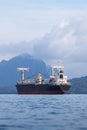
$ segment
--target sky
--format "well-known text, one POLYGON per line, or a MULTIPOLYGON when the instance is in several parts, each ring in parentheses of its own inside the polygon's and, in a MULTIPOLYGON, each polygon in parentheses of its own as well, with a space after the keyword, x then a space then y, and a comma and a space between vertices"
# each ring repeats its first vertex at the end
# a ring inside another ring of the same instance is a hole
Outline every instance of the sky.
POLYGON ((42 59, 48 64, 57 64, 59 60, 65 67, 65 71, 71 78, 74 77, 79 77, 87 75, 87 68, 86 70, 87 62, 87 56, 86 58, 87 50, 87 0, 0 0, 0 61, 4 59, 8 60, 8 59, 13 57, 14 56, 24 53, 28 53, 34 56, 42 59))

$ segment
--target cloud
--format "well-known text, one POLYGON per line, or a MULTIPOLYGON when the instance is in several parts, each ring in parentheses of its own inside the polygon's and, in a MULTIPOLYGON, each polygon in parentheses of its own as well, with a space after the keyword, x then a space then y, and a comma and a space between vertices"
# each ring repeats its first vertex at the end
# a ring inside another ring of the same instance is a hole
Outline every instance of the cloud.
POLYGON ((80 17, 82 18, 78 18, 74 17, 67 20, 64 19, 54 27, 50 33, 45 35, 42 39, 40 39, 34 47, 34 54, 38 56, 38 57, 42 57, 46 60, 50 59, 51 60, 56 60, 60 59, 64 61, 75 62, 87 62, 86 54, 87 52, 87 27, 86 25, 87 19, 80 17))
POLYGON ((22 42, 12 43, 4 44, 0 44, 0 57, 1 61, 3 59, 8 59, 20 54, 24 53, 28 53, 32 55, 33 55, 33 45, 34 41, 29 42, 23 41, 22 42))
POLYGON ((0 44, 0 59, 6 59, 22 53, 28 53, 34 56, 42 59, 48 63, 51 64, 57 64, 58 60, 61 60, 66 67, 65 66, 65 71, 69 73, 66 74, 69 75, 71 77, 79 77, 85 75, 87 75, 86 67, 87 65, 87 29, 87 24, 86 26, 87 21, 86 17, 70 17, 67 19, 63 19, 59 21, 58 20, 58 24, 52 28, 51 32, 44 35, 45 36, 40 38, 29 42, 27 41, 20 42, 16 43, 2 44, 0 44))
POLYGON ((86 25, 87 19, 83 17, 75 18, 77 17, 71 17, 73 18, 63 19, 60 21, 57 22, 59 23, 55 26, 53 28, 50 33, 48 33, 43 37, 38 39, 32 40, 34 41, 28 42, 24 41, 16 43, 2 44, 0 44, 0 56, 2 57, 6 56, 5 57, 9 55, 9 56, 13 56, 22 53, 26 53, 26 52, 31 54, 35 56, 43 59, 49 62, 50 61, 56 60, 60 59, 64 61, 75 62, 87 62, 86 54, 87 52, 87 27, 86 25))

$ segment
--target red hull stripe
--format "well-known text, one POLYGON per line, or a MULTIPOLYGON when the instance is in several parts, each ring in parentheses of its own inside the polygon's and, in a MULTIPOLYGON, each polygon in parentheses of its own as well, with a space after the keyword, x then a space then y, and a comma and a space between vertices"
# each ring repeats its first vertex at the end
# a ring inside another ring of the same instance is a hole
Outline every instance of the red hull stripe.
POLYGON ((32 92, 28 91, 30 92, 18 92, 18 94, 64 94, 66 92, 54 91, 40 91, 42 92, 38 91, 30 91, 32 92))

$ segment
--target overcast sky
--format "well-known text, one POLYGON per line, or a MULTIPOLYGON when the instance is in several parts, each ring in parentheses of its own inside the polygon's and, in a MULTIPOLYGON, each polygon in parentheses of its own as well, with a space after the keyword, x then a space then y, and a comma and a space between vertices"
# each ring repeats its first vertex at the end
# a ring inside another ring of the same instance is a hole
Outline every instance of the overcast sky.
POLYGON ((16 55, 23 53, 28 53, 42 59, 49 64, 57 64, 59 59, 60 60, 61 60, 63 64, 64 64, 66 68, 65 70, 70 77, 78 77, 87 75, 87 67, 86 69, 87 63, 87 11, 87 0, 0 0, 0 60, 4 59, 8 59, 16 55))

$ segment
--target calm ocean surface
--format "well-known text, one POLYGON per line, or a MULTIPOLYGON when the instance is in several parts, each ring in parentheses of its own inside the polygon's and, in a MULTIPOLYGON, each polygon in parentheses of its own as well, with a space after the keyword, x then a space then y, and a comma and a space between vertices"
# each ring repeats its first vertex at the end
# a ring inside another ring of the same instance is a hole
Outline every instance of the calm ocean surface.
POLYGON ((87 95, 77 95, 71 94, 73 95, 0 95, 0 130, 87 130, 87 95))

